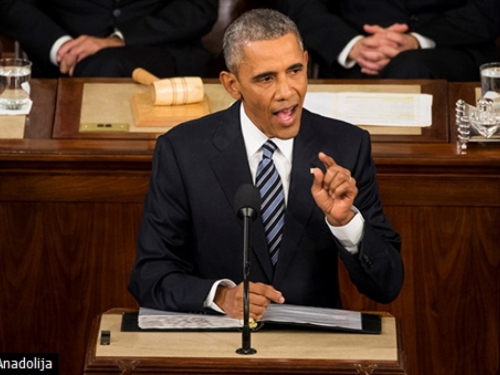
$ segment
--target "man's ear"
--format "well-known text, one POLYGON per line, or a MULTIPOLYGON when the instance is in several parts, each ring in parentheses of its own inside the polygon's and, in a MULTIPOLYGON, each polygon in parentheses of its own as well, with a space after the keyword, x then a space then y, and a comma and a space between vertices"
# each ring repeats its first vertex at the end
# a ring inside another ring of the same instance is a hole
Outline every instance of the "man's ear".
POLYGON ((239 100, 243 97, 242 96, 239 89, 239 83, 237 77, 233 73, 225 71, 222 71, 219 76, 220 81, 223 86, 225 89, 234 99, 239 100))

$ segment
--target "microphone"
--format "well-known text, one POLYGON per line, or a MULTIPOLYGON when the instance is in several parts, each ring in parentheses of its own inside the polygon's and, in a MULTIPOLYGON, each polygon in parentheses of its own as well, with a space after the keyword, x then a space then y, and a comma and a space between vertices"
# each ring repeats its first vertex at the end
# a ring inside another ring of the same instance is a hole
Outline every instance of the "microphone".
POLYGON ((239 219, 243 220, 244 233, 243 234, 243 286, 244 290, 243 307, 244 314, 243 319, 242 342, 242 347, 236 350, 236 353, 247 355, 256 353, 255 349, 251 348, 250 339, 249 314, 249 278, 251 264, 250 257, 251 241, 252 237, 251 235, 252 223, 259 216, 260 210, 260 203, 261 199, 259 191, 254 185, 250 184, 241 185, 236 194, 234 204, 234 209, 239 219))
POLYGON ((254 185, 250 184, 241 185, 236 194, 233 207, 239 219, 244 219, 242 218, 247 217, 254 221, 259 216, 260 210, 261 199, 260 194, 258 190, 254 185))

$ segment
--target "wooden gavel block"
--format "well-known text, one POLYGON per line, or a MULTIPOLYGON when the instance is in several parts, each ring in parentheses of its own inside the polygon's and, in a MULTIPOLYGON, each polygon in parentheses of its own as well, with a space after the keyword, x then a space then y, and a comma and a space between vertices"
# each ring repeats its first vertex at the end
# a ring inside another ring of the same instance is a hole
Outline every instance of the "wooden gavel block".
POLYGON ((204 95, 203 83, 200 77, 177 77, 161 79, 141 68, 137 68, 132 72, 132 77, 136 82, 147 85, 151 85, 151 94, 152 102, 156 105, 179 105, 202 102, 204 95))

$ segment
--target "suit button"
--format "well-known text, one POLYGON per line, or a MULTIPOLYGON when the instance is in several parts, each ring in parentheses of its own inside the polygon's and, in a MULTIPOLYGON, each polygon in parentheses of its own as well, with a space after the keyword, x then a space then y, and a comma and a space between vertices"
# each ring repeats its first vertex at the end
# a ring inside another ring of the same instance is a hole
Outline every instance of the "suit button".
POLYGON ((116 8, 113 12, 113 16, 115 17, 119 17, 121 14, 121 10, 117 9, 116 8))
POLYGON ((369 257, 368 255, 364 255, 363 258, 364 261, 366 265, 367 265, 370 269, 373 264, 373 263, 369 257))

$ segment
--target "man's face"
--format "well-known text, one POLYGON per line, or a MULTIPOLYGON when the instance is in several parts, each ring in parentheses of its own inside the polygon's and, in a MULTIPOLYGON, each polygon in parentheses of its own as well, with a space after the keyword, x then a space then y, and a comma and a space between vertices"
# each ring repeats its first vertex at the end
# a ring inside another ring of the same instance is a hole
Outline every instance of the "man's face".
POLYGON ((307 89, 307 53, 302 51, 294 34, 290 33, 278 39, 252 42, 245 44, 243 58, 239 65, 237 74, 222 72, 221 80, 227 91, 236 99, 241 99, 246 113, 255 125, 267 136, 287 139, 295 137, 299 133, 303 102, 307 89))

